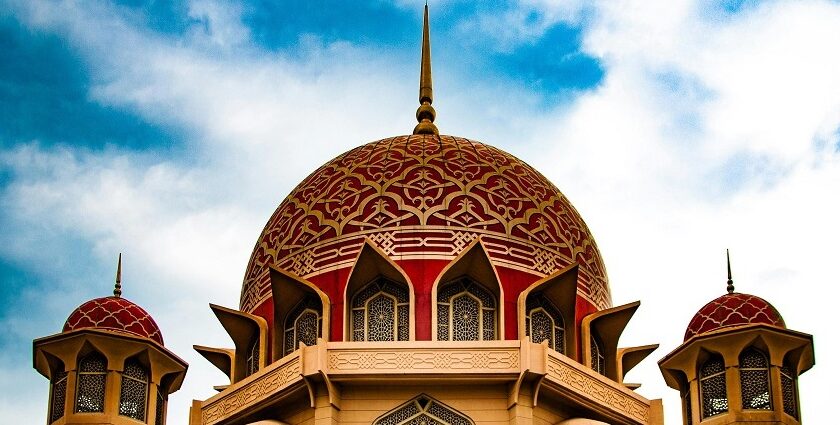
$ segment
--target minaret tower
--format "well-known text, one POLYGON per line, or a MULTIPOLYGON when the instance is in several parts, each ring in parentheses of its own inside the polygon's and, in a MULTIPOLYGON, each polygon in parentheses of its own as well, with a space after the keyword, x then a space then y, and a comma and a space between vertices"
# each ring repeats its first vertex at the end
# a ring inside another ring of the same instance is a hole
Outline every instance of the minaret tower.
POLYGON ((166 415, 166 402, 169 394, 179 389, 186 373, 187 363, 165 348, 160 330, 150 315, 140 307, 122 296, 120 255, 118 262, 115 287, 112 296, 98 298, 85 302, 70 314, 61 333, 37 339, 33 343, 33 367, 51 381, 47 424, 137 424, 164 425, 166 415))
POLYGON ((683 343, 658 363, 667 384, 680 392, 683 402, 683 419, 685 424, 801 424, 797 377, 814 365, 813 340, 811 335, 787 329, 781 315, 770 303, 756 296, 735 292, 727 250, 727 293, 702 307, 688 325, 683 343))

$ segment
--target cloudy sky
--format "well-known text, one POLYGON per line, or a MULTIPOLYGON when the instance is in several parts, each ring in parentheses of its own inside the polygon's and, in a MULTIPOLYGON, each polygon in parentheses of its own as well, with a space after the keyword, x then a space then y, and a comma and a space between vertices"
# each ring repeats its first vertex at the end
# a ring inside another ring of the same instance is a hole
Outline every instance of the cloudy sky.
MULTIPOLYGON (((250 251, 266 220, 294 185, 323 162, 361 143, 410 132, 415 123, 422 1, 311 1, 302 2, 194 0, 57 1, 0 0, 0 327, 0 423, 45 423, 49 383, 32 369, 31 340, 58 332, 68 314, 86 299, 110 294, 118 251, 124 254, 124 295, 147 309, 161 326, 168 347, 191 363, 183 389, 171 398, 170 422, 186 423, 189 400, 208 398, 225 377, 192 351, 191 344, 230 346, 207 303, 238 307, 240 285, 250 251)), ((622 345, 660 343, 662 347, 628 377, 645 385, 638 392, 649 398, 665 398, 667 424, 680 424, 677 393, 665 387, 654 362, 679 344, 693 312, 725 291, 725 248, 731 248, 736 289, 768 298, 782 312, 790 328, 815 334, 817 366, 799 380, 805 421, 824 424, 833 414, 838 369, 829 362, 839 350, 831 288, 838 284, 840 247, 840 3, 835 1, 539 0, 500 3, 442 0, 430 2, 436 103, 440 132, 480 140, 511 152, 542 171, 573 201, 596 237, 608 268, 615 305, 641 299, 643 305, 623 336, 622 345)))

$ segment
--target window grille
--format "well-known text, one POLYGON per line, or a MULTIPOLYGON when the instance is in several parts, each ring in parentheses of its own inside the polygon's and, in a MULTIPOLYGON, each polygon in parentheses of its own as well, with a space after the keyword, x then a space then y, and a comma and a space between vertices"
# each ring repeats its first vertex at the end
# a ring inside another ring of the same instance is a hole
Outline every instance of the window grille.
POLYGON ((155 425, 165 425, 165 420, 166 404, 167 400, 164 394, 162 388, 158 387, 157 397, 157 401, 155 417, 155 425))
POLYGON ((590 367, 597 372, 602 375, 606 375, 606 366, 604 350, 602 345, 593 333, 590 337, 590 367))
POLYGON ((700 385, 703 419, 729 411, 728 410, 728 402, 726 390, 726 380, 724 363, 720 356, 714 356, 703 364, 700 371, 700 385))
POLYGON ((141 421, 145 421, 146 416, 149 375, 147 371, 137 360, 130 359, 125 362, 124 369, 121 378, 121 384, 119 410, 119 415, 126 416, 141 421))
POLYGON ((526 316, 526 336, 530 337, 530 340, 535 343, 541 343, 547 340, 549 347, 561 353, 564 353, 564 322, 561 314, 557 308, 547 299, 541 294, 529 295, 526 305, 526 309, 528 312, 526 316))
POLYGON ((770 386, 769 363, 767 357, 761 352, 753 348, 749 348, 739 355, 739 370, 742 404, 742 408, 746 410, 768 410, 772 409, 770 393, 770 386))
POLYGON ((248 349, 248 353, 246 359, 246 376, 249 376, 259 371, 260 354, 259 345, 259 337, 257 334, 253 339, 248 349))
POLYGON ((437 401, 425 396, 419 396, 382 417, 374 422, 374 425, 475 425, 470 419, 437 401))
POLYGON ((479 284, 465 277, 444 285, 439 289, 437 297, 437 309, 438 340, 464 341, 493 340, 497 339, 497 313, 495 297, 479 284))
POLYGON ((409 337, 409 295, 407 286, 382 278, 378 278, 359 291, 352 299, 351 319, 352 341, 407 341, 409 337))
POLYGON ((312 296, 307 296, 288 315, 285 323, 283 355, 287 355, 295 351, 301 342, 309 346, 317 344, 317 339, 322 336, 322 311, 320 300, 312 296))
POLYGON ((64 365, 62 363, 53 374, 51 385, 50 415, 49 417, 51 423, 63 417, 64 414, 67 390, 67 373, 64 369, 64 365))
POLYGON ((107 360, 101 354, 94 352, 81 359, 78 366, 78 369, 75 410, 78 413, 85 413, 104 412, 104 406, 107 360))
POLYGON ((780 369, 781 377, 782 395, 784 412, 786 413, 794 418, 798 419, 798 413, 796 397, 796 375, 793 368, 788 365, 783 365, 780 369))

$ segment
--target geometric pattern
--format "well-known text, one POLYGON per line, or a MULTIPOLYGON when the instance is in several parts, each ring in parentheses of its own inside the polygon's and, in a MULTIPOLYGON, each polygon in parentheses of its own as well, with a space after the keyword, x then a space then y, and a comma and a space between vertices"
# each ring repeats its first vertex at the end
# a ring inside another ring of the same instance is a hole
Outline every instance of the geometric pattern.
POLYGON ((162 346, 164 345, 162 335, 158 326, 150 315, 140 307, 125 298, 111 296, 91 300, 81 305, 70 314, 63 328, 63 333, 79 329, 92 328, 103 329, 128 333, 151 339, 162 346))
POLYGON ((710 302, 700 309, 690 322, 684 336, 684 342, 696 335, 705 333, 725 327, 749 324, 765 324, 785 328, 785 323, 781 315, 771 304, 759 297, 741 293, 728 293, 710 302))
POLYGON ((493 262, 545 276, 575 263, 580 265, 579 294, 601 309, 612 306, 604 264, 590 231, 570 202, 551 182, 530 166, 506 152, 478 142, 450 136, 412 135, 380 140, 353 149, 326 163, 301 182, 274 212, 256 243, 244 277, 240 305, 241 311, 251 311, 271 294, 269 266, 281 267, 304 277, 351 265, 367 238, 394 259, 453 259, 480 236, 493 262))

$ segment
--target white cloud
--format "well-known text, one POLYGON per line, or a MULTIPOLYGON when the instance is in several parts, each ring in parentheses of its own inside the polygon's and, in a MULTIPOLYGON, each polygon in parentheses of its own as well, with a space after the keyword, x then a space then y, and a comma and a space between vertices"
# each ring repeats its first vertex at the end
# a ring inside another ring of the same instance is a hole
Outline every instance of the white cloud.
MULTIPOLYGON (((828 286, 838 280, 832 268, 840 204, 834 193, 840 185, 840 157, 834 149, 840 124, 840 58, 834 40, 840 39, 840 6, 826 2, 775 2, 721 19, 691 1, 598 2, 584 30, 584 50, 604 61, 605 77, 600 87, 553 111, 535 113, 529 107, 529 93, 516 87, 503 104, 498 103, 498 89, 470 81, 436 80, 441 128, 481 138, 531 162, 569 195, 594 232, 605 257, 617 304, 642 299, 642 307, 626 332, 625 345, 660 342, 663 346, 631 376, 645 385, 641 392, 651 398, 665 397, 669 424, 679 422, 677 393, 665 387, 653 362, 677 345, 694 310, 724 291, 723 249, 732 248, 737 288, 769 299, 784 314, 791 328, 816 334, 818 359, 828 359, 839 348, 831 338, 828 286), (750 168, 749 180, 728 188, 723 164, 750 168), (767 166, 741 163, 757 158, 765 159, 767 166)), ((126 252, 126 294, 150 311, 162 327, 169 347, 192 363, 185 387, 172 398, 170 420, 183 421, 191 398, 207 398, 223 377, 190 349, 191 344, 230 345, 204 303, 237 306, 241 277, 255 237, 275 206, 304 175, 329 158, 359 143, 410 131, 416 93, 416 64, 396 63, 362 46, 306 39, 300 58, 264 52, 250 45, 248 29, 241 24, 241 9, 207 1, 190 2, 190 13, 207 25, 184 40, 173 40, 130 25, 108 3, 36 2, 19 5, 30 27, 57 32, 81 50, 94 70, 91 100, 135 112, 150 122, 186 133, 188 159, 113 150, 98 152, 30 145, 3 152, 0 162, 16 174, 1 200, 17 226, 4 253, 38 265, 41 247, 55 256, 68 249, 58 239, 67 235, 90 242, 98 263, 111 264, 115 252, 126 252)), ((487 26, 513 49, 557 23, 581 19, 580 2, 531 1, 520 4, 501 17, 479 17, 476 25, 504 25, 503 33, 487 26)), ((831 376, 818 367, 801 379, 803 411, 810 421, 829 417, 831 376)), ((83 300, 69 296, 49 309, 68 312, 83 300)), ((35 422, 45 414, 37 402, 25 416, 35 422)), ((110 274, 95 282, 108 292, 110 274)), ((56 273, 68 265, 44 263, 56 273)))

